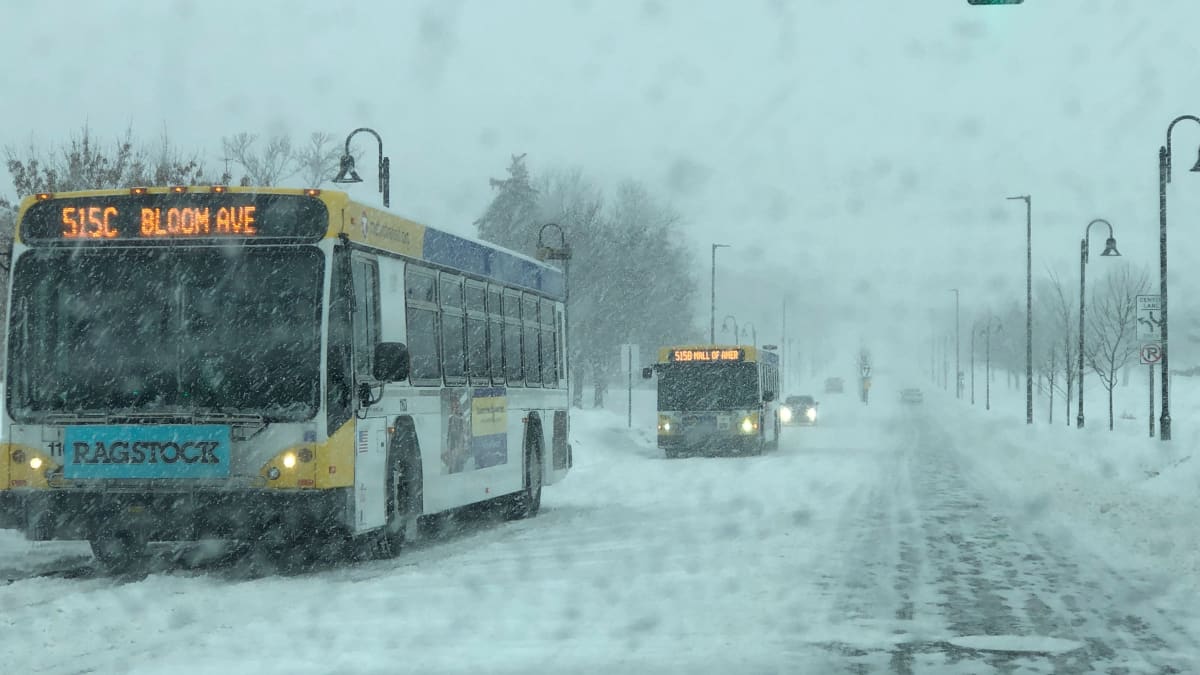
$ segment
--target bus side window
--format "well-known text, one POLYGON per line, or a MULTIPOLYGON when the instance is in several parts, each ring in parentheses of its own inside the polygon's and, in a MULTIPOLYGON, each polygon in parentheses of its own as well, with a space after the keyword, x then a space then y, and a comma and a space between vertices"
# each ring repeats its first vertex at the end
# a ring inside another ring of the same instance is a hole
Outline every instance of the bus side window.
POLYGON ((486 293, 484 285, 478 282, 467 281, 466 288, 467 340, 466 348, 467 354, 467 370, 471 383, 475 385, 490 385, 490 375, 487 336, 486 293))
POLYGON ((496 385, 505 385, 505 375, 504 360, 505 356, 504 341, 504 323, 501 302, 501 292, 499 288, 489 284, 487 288, 487 300, 486 309, 488 316, 488 331, 487 336, 491 378, 491 384, 496 385))
POLYGON ((523 346, 523 359, 525 374, 526 386, 535 387, 542 387, 542 378, 540 369, 538 299, 530 294, 522 294, 521 307, 523 346))
POLYGON ((410 380, 415 384, 438 385, 442 383, 439 312, 436 300, 436 272, 410 264, 406 266, 405 277, 406 296, 408 300, 406 308, 408 345, 411 360, 410 380))
POLYGON ((503 300, 504 318, 503 330, 505 379, 508 386, 523 386, 524 374, 522 364, 522 351, 520 309, 520 295, 516 292, 509 292, 504 294, 503 300))
POLYGON ((443 373, 447 385, 460 385, 466 383, 466 319, 463 307, 463 278, 441 271, 440 280, 439 299, 441 310, 443 373))

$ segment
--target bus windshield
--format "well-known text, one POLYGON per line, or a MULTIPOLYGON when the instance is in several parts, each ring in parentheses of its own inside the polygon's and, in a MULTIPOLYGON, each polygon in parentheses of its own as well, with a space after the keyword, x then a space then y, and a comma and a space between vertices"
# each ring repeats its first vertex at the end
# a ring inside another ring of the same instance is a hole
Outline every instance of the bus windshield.
POLYGON ((701 364, 664 364, 659 371, 658 394, 658 406, 660 410, 688 411, 718 410, 757 407, 760 401, 758 372, 755 363, 737 363, 701 364))
POLYGON ((15 420, 34 422, 48 414, 252 414, 272 421, 309 419, 318 411, 320 376, 320 304, 323 274, 322 253, 314 247, 166 247, 150 249, 49 249, 28 253, 19 259, 14 273, 7 383, 10 413, 15 420))

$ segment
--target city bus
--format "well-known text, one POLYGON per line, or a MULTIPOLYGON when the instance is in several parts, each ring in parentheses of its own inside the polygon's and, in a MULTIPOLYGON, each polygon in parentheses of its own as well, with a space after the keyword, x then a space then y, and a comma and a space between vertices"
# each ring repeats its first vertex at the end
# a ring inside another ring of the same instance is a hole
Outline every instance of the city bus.
POLYGON ((721 345, 664 347, 660 349, 657 364, 642 371, 645 378, 657 376, 658 444, 668 458, 697 453, 716 453, 761 454, 764 450, 777 448, 780 431, 777 400, 779 381, 779 358, 771 346, 721 345))
POLYGON ((21 529, 30 540, 88 540, 101 566, 120 567, 145 561, 148 542, 210 538, 268 542, 287 554, 343 540, 375 555, 391 555, 418 532, 417 519, 488 501, 515 519, 537 514, 543 486, 559 481, 573 465, 568 430, 563 272, 525 256, 435 229, 360 203, 337 191, 213 186, 127 189, 34 195, 21 202, 14 241, 8 301, 5 392, 0 445, 0 526, 21 529))

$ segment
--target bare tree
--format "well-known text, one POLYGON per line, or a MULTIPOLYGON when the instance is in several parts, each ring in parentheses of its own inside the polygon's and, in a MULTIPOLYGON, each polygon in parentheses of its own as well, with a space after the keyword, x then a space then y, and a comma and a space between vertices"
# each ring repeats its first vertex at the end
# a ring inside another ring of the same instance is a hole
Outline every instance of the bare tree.
POLYGON ((290 137, 283 134, 277 134, 269 137, 260 152, 256 147, 259 135, 243 132, 222 139, 223 161, 239 166, 243 173, 240 183, 246 185, 275 186, 294 175, 300 170, 290 137))
POLYGON ((109 147, 99 142, 85 124, 79 132, 58 148, 46 152, 33 143, 24 151, 6 148, 6 162, 16 193, 23 195, 38 193, 143 186, 208 184, 199 152, 187 153, 173 145, 165 129, 155 147, 148 149, 137 141, 131 127, 109 147))
POLYGON ((313 132, 309 138, 309 143, 296 153, 295 160, 301 177, 306 187, 318 187, 335 176, 339 168, 342 149, 332 134, 325 132, 313 132))
MULTIPOLYGON (((156 145, 146 146, 139 142, 130 127, 110 145, 98 141, 86 123, 67 142, 56 148, 47 150, 34 143, 19 151, 11 147, 5 148, 6 162, 17 195, 92 189, 121 188, 137 186, 200 185, 222 182, 207 179, 200 152, 186 152, 174 144, 164 128, 156 145)), ((16 207, 0 197, 0 266, 7 270, 15 223, 16 207)))
POLYGON ((1108 397, 1109 430, 1113 429, 1114 420, 1113 407, 1113 390, 1116 385, 1118 373, 1130 360, 1136 351, 1136 295, 1145 293, 1150 286, 1146 270, 1134 271, 1127 263, 1108 273, 1093 296, 1088 318, 1089 342, 1086 354, 1088 362, 1106 389, 1108 397))
MULTIPOLYGON (((9 272, 17 211, 16 206, 4 198, 0 196, 0 268, 5 272, 9 272)), ((0 309, 4 300, 5 294, 0 293, 0 309)))
POLYGON ((1078 349, 1078 313, 1074 302, 1068 299, 1064 285, 1057 273, 1051 270, 1049 274, 1050 285, 1046 304, 1051 315, 1052 332, 1061 340, 1061 350, 1064 382, 1061 388, 1065 396, 1067 426, 1071 425, 1071 417, 1070 413, 1077 373, 1078 349))

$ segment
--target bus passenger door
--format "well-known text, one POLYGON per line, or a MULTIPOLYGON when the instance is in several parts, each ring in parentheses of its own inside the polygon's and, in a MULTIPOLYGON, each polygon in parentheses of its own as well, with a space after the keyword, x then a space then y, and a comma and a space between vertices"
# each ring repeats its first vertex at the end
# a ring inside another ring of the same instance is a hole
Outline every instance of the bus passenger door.
POLYGON ((359 533, 386 525, 387 519, 386 508, 386 489, 387 490, 385 465, 386 455, 386 418, 381 416, 374 416, 356 420, 355 439, 355 532, 359 533))
MULTIPOLYGON (((387 499, 386 448, 387 440, 386 419, 380 406, 363 406, 361 401, 356 401, 355 430, 355 532, 361 532, 386 525, 387 516, 386 509, 387 499)), ((375 347, 381 341, 378 263, 371 257, 355 253, 352 258, 354 301, 352 325, 355 396, 359 396, 359 388, 367 385, 373 398, 378 397, 379 389, 373 377, 373 363, 375 347)))

